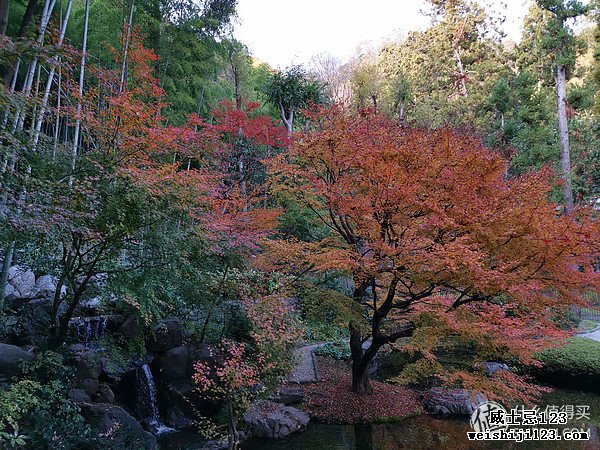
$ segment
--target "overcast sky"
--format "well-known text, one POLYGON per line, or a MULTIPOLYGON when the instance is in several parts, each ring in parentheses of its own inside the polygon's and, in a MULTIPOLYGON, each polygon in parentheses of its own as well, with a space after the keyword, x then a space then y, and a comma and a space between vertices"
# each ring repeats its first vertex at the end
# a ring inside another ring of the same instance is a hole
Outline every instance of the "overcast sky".
MULTIPOLYGON (((235 37, 248 46, 253 55, 275 67, 282 69, 293 64, 306 63, 312 56, 322 53, 328 53, 344 61, 353 55, 358 47, 367 42, 379 43, 389 40, 396 39, 409 31, 421 30, 427 27, 429 19, 421 13, 425 2, 412 0, 307 0, 297 1, 275 0, 239 0, 237 9, 239 17, 234 31, 235 37)), ((501 8, 503 3, 508 5, 503 11, 507 18, 505 29, 509 39, 519 41, 522 22, 532 0, 486 0, 496 8, 501 8)))

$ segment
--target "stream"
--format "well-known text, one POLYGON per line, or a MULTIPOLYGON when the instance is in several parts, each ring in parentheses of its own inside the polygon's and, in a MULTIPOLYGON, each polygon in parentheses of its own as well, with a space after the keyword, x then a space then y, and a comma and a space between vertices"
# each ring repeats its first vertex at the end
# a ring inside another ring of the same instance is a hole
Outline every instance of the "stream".
MULTIPOLYGON (((467 431, 472 431, 467 418, 440 418, 424 415, 407 419, 398 423, 366 425, 351 425, 311 424, 306 431, 291 436, 287 439, 278 440, 264 439, 250 439, 241 446, 245 450, 382 450, 409 449, 523 449, 600 449, 600 442, 596 428, 600 428, 600 395, 572 390, 556 389, 543 397, 542 405, 584 405, 589 406, 590 420, 585 422, 569 423, 569 427, 592 427, 591 441, 580 443, 573 443, 540 441, 524 443, 504 442, 469 442, 466 435, 467 431)), ((196 432, 181 432, 159 437, 159 448, 163 450, 196 450, 202 448, 202 439, 196 432)))

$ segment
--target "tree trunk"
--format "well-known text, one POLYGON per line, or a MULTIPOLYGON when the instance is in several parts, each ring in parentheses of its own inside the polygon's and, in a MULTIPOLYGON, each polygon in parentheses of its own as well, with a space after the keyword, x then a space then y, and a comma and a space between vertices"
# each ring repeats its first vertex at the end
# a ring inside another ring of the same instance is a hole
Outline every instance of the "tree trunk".
MULTIPOLYGON (((38 37, 36 41, 40 46, 43 44, 44 38, 56 1, 57 0, 46 0, 43 11, 41 17, 38 37)), ((38 61, 38 57, 34 57, 26 76, 25 83, 23 87, 23 91, 26 96, 30 94, 34 76, 38 61)))
POLYGON ((4 257, 3 262, 2 271, 0 275, 0 313, 1 315, 4 304, 5 293, 8 280, 8 273, 12 263, 15 245, 15 241, 13 239, 8 245, 4 253, 4 257))
POLYGON ((203 344, 205 340, 206 334, 214 309, 212 306, 208 311, 205 319, 203 324, 199 340, 199 344, 203 344))
POLYGON ((457 69, 460 79, 461 95, 467 98, 468 94, 466 83, 466 76, 463 65, 459 49, 455 48, 454 51, 454 55, 456 59, 457 69))
POLYGON ((60 306, 62 302, 62 289, 65 284, 67 278, 64 272, 59 279, 57 283, 54 295, 52 308, 51 313, 51 320, 55 327, 59 325, 58 320, 58 314, 60 306))
MULTIPOLYGON (((48 104, 51 89, 56 71, 56 65, 53 65, 48 76, 43 98, 40 107, 40 111, 35 124, 33 135, 33 144, 32 144, 34 151, 37 147, 40 133, 44 118, 48 104)), ((57 49, 61 49, 68 24, 73 1, 74 0, 69 0, 66 9, 64 21, 61 28, 58 42, 56 46, 57 49)), ((58 56, 54 58, 58 64, 58 56)))
POLYGON ((5 35, 8 23, 8 17, 10 5, 10 0, 0 0, 0 35, 5 35))
POLYGON ((229 413, 228 436, 228 450, 237 450, 239 447, 238 433, 237 430, 235 412, 231 402, 229 402, 229 413))
POLYGON ((399 117, 398 124, 401 126, 403 126, 405 117, 405 107, 404 102, 401 102, 400 104, 399 113, 399 117))
POLYGON ((357 394, 362 395, 366 395, 372 393, 372 388, 370 382, 368 371, 370 365, 363 366, 354 364, 353 361, 352 370, 352 391, 357 394))
MULTIPOLYGON (((73 318, 75 311, 80 302, 84 290, 88 281, 84 281, 81 286, 73 290, 73 297, 64 315, 56 318, 56 322, 59 325, 55 327, 55 331, 51 346, 54 348, 59 348, 65 342, 67 338, 70 320, 73 318)), ((85 280, 88 280, 87 276, 85 280)))
MULTIPOLYGON (((90 0, 86 0, 85 10, 84 29, 82 48, 82 57, 80 66, 79 83, 79 97, 77 105, 77 116, 71 158, 71 171, 74 172, 75 170, 78 151, 79 138, 81 123, 81 113, 82 107, 81 100, 83 96, 84 88, 84 81, 86 60, 87 44, 88 28, 90 5, 90 0)), ((72 175, 69 178, 69 186, 72 186, 72 175)), ((60 98, 60 92, 58 94, 60 98)))
POLYGON ((231 63, 233 75, 234 84, 235 92, 236 108, 241 111, 243 103, 241 87, 241 81, 239 72, 238 61, 235 60, 235 56, 233 55, 229 58, 231 58, 231 63))
MULTIPOLYGON (((40 22, 39 35, 36 42, 41 46, 43 44, 44 36, 56 2, 56 0, 46 0, 44 6, 40 22)), ((25 97, 29 97, 33 83, 34 76, 38 62, 38 58, 34 57, 33 61, 30 63, 23 86, 22 92, 25 97)), ((12 133, 23 130, 25 115, 26 113, 22 107, 18 107, 15 113, 12 129, 12 133)), ((12 159, 13 164, 17 157, 16 150, 14 150, 12 159)), ((16 82, 16 72, 13 78, 16 82)))
MULTIPOLYGON (((352 362, 352 392, 363 395, 371 392, 371 388, 369 380, 368 372, 370 364, 372 358, 367 360, 366 353, 361 346, 366 341, 360 328, 357 324, 350 322, 349 326, 350 336, 350 346, 352 362)), ((369 284, 367 280, 362 280, 355 277, 353 296, 354 300, 360 302, 365 296, 369 284)))
POLYGON ((362 346, 365 340, 361 331, 355 324, 351 323, 349 327, 350 331, 350 346, 352 358, 352 391, 357 394, 364 395, 372 393, 369 377, 369 370, 371 363, 377 352, 379 347, 373 340, 367 351, 363 350, 362 346))
POLYGON ((280 104, 281 116, 287 131, 288 137, 291 137, 293 131, 293 127, 294 111, 292 110, 291 109, 287 115, 285 109, 282 104, 280 104))
MULTIPOLYGON (((55 161, 58 148, 58 143, 60 131, 61 108, 61 104, 62 76, 62 68, 59 64, 57 95, 56 118, 55 122, 54 135, 52 155, 52 161, 55 161)), ((61 62, 61 58, 59 58, 59 62, 61 62)))
MULTIPOLYGON (((414 329, 414 325, 409 323, 389 334, 383 334, 381 330, 383 323, 394 306, 394 300, 399 279, 395 278, 391 281, 387 289, 387 293, 382 302, 378 302, 376 294, 376 281, 373 277, 365 279, 355 279, 354 300, 363 301, 369 286, 373 288, 373 316, 369 334, 364 335, 359 326, 351 321, 349 325, 350 337, 350 347, 352 359, 352 391, 357 394, 363 395, 371 393, 371 387, 369 377, 369 369, 373 360, 382 346, 395 342, 398 338, 412 336, 414 329), (363 345, 370 337, 371 341, 367 349, 363 349, 363 345)), ((424 291, 419 298, 429 295, 431 291, 424 291)), ((417 297, 413 296, 411 300, 407 302, 405 308, 409 306, 411 302, 417 297)))
POLYGON ((21 24, 18 34, 18 38, 22 38, 25 37, 33 20, 34 14, 38 4, 38 0, 29 0, 21 24))
POLYGON ((130 8, 125 41, 125 44, 123 52, 123 59, 121 71, 121 75, 119 87, 119 93, 122 94, 126 87, 127 77, 127 61, 129 49, 131 34, 131 30, 133 18, 133 14, 135 5, 135 0, 132 0, 131 6, 130 8))
POLYGON ((566 213, 571 213, 574 203, 573 196, 571 172, 570 153, 566 93, 566 65, 558 65, 556 78, 558 107, 558 117, 559 133, 561 148, 561 160, 564 182, 564 186, 563 190, 566 203, 566 213))

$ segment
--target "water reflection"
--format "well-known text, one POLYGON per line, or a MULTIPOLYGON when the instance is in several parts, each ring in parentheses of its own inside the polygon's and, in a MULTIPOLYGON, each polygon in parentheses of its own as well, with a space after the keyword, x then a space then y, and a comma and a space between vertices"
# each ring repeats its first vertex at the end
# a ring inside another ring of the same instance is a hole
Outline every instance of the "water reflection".
MULTIPOLYGON (((252 439, 241 446, 245 450, 358 450, 435 449, 492 449, 496 450, 529 449, 583 449, 587 450, 600 449, 600 442, 597 431, 600 424, 600 395, 566 390, 556 390, 545 396, 541 406, 550 405, 589 405, 590 421, 586 423, 570 423, 568 427, 583 426, 591 430, 591 440, 583 443, 557 441, 553 442, 540 441, 523 443, 507 442, 491 442, 485 443, 468 441, 466 433, 471 430, 467 419, 443 419, 424 415, 408 419, 400 423, 367 425, 338 425, 312 424, 307 431, 292 436, 285 440, 252 439)), ((196 450, 202 448, 201 441, 198 435, 181 434, 168 436, 161 440, 160 449, 196 450)))
POLYGON ((396 424, 386 424, 353 426, 314 424, 305 432, 292 437, 286 441, 252 440, 243 447, 248 450, 322 450, 326 449, 339 450, 384 450, 407 449, 507 449, 600 449, 597 433, 593 434, 594 440, 585 443, 543 442, 516 443, 512 442, 469 442, 465 433, 472 430, 465 420, 442 419, 426 416, 421 416, 396 424))

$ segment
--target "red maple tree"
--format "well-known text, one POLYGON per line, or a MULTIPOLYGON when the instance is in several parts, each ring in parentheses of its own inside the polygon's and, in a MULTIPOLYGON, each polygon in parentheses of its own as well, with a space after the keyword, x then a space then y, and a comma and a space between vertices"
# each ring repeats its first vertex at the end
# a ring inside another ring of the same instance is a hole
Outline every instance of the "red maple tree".
MULTIPOLYGON (((269 189, 266 180, 266 172, 262 160, 288 145, 288 139, 284 128, 274 124, 271 118, 258 113, 258 104, 250 103, 238 109, 233 102, 225 101, 212 111, 212 118, 210 122, 195 118, 190 119, 197 126, 196 147, 199 153, 190 156, 195 162, 195 180, 204 186, 204 195, 198 194, 202 205, 197 216, 212 243, 213 249, 220 254, 242 251, 244 253, 257 250, 262 239, 276 227, 279 212, 269 199, 269 189)), ((190 176, 188 169, 182 176, 190 176)))
MULTIPOLYGON (((558 215, 557 205, 548 200, 553 176, 546 170, 506 179, 507 162, 472 138, 444 128, 436 131, 400 128, 384 116, 368 112, 357 116, 336 107, 319 111, 311 118, 315 128, 296 142, 289 152, 272 159, 275 184, 308 208, 331 231, 326 238, 313 242, 286 240, 273 241, 267 261, 285 270, 322 272, 340 269, 354 278, 354 299, 365 307, 366 326, 350 323, 350 340, 354 393, 370 392, 368 368, 381 347, 411 336, 409 349, 418 349, 434 375, 475 388, 486 379, 469 370, 445 374, 433 351, 454 335, 477 347, 480 357, 531 362, 534 351, 552 345, 566 333, 556 318, 572 304, 583 302, 581 292, 600 288, 600 275, 592 270, 600 247, 599 224, 584 207, 569 216, 558 215)), ((515 396, 522 383, 515 374, 495 377, 496 385, 505 385, 515 396)))

